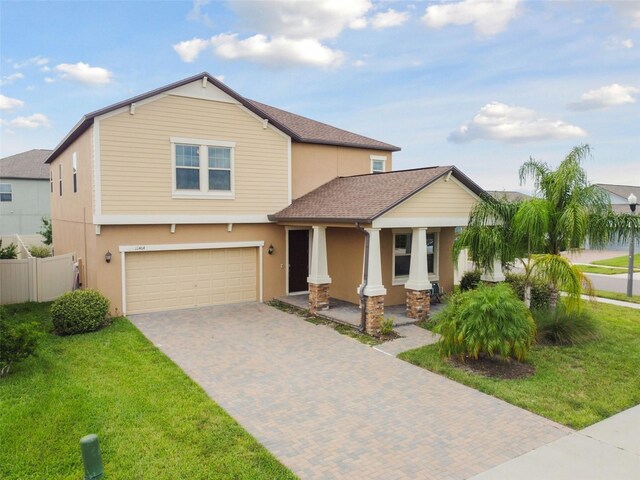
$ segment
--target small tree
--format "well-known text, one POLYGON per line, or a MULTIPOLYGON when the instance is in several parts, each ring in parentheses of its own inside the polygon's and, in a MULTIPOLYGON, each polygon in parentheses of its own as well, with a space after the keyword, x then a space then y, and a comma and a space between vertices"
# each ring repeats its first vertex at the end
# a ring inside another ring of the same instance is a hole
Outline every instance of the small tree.
POLYGON ((35 351, 40 335, 37 324, 33 322, 29 323, 17 323, 10 320, 8 313, 5 307, 0 306, 0 377, 6 375, 14 364, 32 355, 35 351))
POLYGON ((52 220, 48 217, 44 216, 41 218, 42 226, 39 232, 44 238, 44 243, 49 246, 52 245, 52 220))
POLYGON ((11 243, 6 247, 2 248, 2 240, 0 240, 0 259, 16 259, 17 257, 17 246, 15 243, 11 243))

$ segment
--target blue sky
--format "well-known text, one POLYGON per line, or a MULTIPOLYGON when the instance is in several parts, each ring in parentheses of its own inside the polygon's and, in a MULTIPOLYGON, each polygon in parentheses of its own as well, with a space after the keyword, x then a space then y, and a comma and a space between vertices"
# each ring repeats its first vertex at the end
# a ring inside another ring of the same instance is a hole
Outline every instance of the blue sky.
POLYGON ((166 1, 0 2, 1 157, 33 148, 53 148, 85 113, 206 70, 244 96, 403 147, 394 160, 395 169, 454 164, 486 189, 528 189, 518 184, 517 168, 531 156, 556 165, 575 144, 590 143, 594 155, 585 163, 591 182, 640 184, 640 1, 573 1, 459 0, 443 2, 372 2, 364 0, 221 2, 223 1, 166 1))

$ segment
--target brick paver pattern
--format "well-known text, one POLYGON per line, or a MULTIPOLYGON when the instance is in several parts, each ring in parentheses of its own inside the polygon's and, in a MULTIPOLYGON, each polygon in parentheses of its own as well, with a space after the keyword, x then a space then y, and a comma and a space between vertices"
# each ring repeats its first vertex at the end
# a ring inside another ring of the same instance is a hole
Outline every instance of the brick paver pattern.
POLYGON ((323 326, 318 326, 263 304, 250 303, 130 316, 133 323, 207 392, 220 405, 301 479, 465 479, 570 433, 570 429, 376 350, 323 326))

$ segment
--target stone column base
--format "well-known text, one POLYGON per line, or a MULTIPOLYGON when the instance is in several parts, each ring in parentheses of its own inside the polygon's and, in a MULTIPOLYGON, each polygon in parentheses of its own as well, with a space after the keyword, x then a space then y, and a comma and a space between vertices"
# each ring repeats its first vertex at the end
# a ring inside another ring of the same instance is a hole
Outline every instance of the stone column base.
POLYGON ((321 311, 329 309, 329 290, 330 284, 317 284, 309 283, 309 311, 314 315, 321 311))
POLYGON ((364 296, 366 308, 365 329, 367 334, 378 334, 380 330, 380 324, 381 320, 384 316, 384 296, 364 296))
POLYGON ((418 320, 424 320, 428 317, 430 309, 430 292, 427 290, 416 290, 406 289, 406 314, 408 318, 412 318, 418 320))

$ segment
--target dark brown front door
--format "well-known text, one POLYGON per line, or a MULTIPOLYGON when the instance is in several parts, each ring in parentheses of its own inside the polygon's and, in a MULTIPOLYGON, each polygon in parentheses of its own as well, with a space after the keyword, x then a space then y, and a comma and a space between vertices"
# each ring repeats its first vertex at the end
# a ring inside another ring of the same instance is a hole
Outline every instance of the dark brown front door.
POLYGON ((307 282, 309 261, 309 230, 289 230, 288 234, 289 276, 289 292, 291 293, 304 291, 308 290, 308 286, 307 282))

